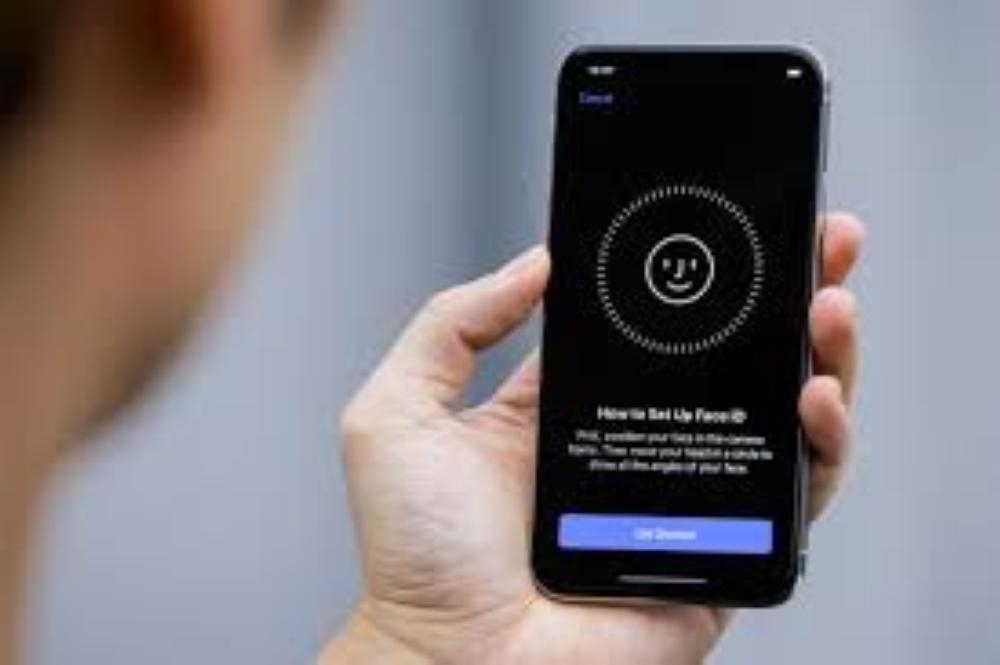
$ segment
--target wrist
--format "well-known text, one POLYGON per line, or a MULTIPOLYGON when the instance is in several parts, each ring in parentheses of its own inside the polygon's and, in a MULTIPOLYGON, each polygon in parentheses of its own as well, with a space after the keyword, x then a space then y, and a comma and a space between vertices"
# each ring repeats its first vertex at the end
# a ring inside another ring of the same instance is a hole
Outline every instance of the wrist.
POLYGON ((357 665, 391 663, 395 665, 429 665, 432 661, 375 625, 360 612, 355 612, 342 633, 328 644, 319 659, 318 665, 339 665, 346 664, 357 665))

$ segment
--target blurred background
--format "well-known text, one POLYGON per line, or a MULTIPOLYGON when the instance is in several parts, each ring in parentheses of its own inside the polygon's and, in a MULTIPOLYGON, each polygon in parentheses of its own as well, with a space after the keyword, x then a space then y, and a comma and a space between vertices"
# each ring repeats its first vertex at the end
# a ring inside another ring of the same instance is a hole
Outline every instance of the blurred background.
MULTIPOLYGON (((348 612, 359 583, 337 455, 336 413, 414 309, 430 291, 482 272, 545 233, 554 83, 561 57, 581 43, 799 42, 819 49, 835 79, 830 189, 831 206, 857 210, 871 223, 867 262, 857 279, 866 323, 866 371, 858 409, 858 442, 853 473, 834 511, 815 532, 810 576, 794 602, 781 610, 743 613, 713 662, 791 664, 1000 662, 1000 633, 993 629, 993 611, 1000 596, 1000 493, 994 379, 1000 369, 997 258, 1000 222, 993 200, 1000 166, 1000 86, 998 80, 1000 5, 988 2, 939 3, 928 0, 673 0, 421 0, 365 1, 322 76, 316 105, 300 126, 290 163, 267 214, 270 224, 169 376, 71 470, 50 505, 33 614, 31 662, 43 664, 307 663, 348 612)), ((487 387, 530 342, 530 333, 490 358, 479 382, 487 387)))

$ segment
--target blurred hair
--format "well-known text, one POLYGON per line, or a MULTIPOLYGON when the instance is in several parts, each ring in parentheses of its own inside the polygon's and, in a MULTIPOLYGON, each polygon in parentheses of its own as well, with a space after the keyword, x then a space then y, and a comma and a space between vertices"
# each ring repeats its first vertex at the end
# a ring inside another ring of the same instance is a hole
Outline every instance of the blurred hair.
POLYGON ((56 28, 59 13, 70 0, 0 0, 0 124, 0 130, 13 117, 26 111, 37 100, 45 63, 53 51, 56 28))
MULTIPOLYGON (((69 13, 76 0, 0 0, 0 132, 8 126, 12 118, 30 113, 42 94, 46 64, 57 48, 58 31, 61 23, 69 19, 69 13)), ((320 8, 329 0, 287 0, 282 13, 285 30, 299 34, 313 25, 318 17, 320 8)))

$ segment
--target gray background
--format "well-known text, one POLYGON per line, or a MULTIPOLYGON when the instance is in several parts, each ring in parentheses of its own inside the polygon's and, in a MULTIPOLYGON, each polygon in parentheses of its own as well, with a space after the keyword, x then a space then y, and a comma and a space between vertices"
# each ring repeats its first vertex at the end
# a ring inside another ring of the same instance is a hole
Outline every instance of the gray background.
MULTIPOLYGON (((546 210, 553 83, 559 60, 573 45, 589 42, 804 42, 820 49, 836 79, 830 195, 832 206, 856 209, 871 221, 867 263, 856 282, 864 303, 867 367, 857 416, 859 435, 853 473, 834 512, 816 532, 811 576, 795 602, 779 611, 744 613, 714 660, 718 663, 1000 663, 1000 633, 992 629, 1000 588, 993 563, 1000 559, 994 378, 1000 365, 995 248, 1000 232, 993 197, 1000 168, 1000 89, 996 72, 1000 6, 990 2, 874 1, 450 0, 369 0, 324 74, 316 110, 303 123, 291 166, 267 215, 273 220, 170 375, 65 477, 50 506, 32 615, 31 663, 258 664, 306 662, 347 612, 358 583, 335 448, 335 413, 419 301, 432 289, 474 275, 542 234, 546 210)), ((481 385, 507 365, 517 350, 492 355, 481 385)))

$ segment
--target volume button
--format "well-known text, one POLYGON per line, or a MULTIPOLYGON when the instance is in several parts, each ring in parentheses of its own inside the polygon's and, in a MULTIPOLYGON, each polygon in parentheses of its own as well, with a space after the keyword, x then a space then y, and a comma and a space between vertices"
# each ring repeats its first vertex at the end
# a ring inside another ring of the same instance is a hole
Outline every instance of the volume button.
POLYGON ((829 156, 829 147, 831 131, 831 102, 828 96, 824 101, 821 132, 822 132, 821 147, 821 152, 822 170, 824 173, 828 171, 829 156))

